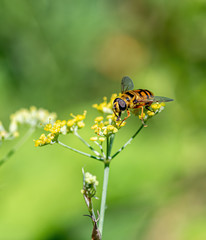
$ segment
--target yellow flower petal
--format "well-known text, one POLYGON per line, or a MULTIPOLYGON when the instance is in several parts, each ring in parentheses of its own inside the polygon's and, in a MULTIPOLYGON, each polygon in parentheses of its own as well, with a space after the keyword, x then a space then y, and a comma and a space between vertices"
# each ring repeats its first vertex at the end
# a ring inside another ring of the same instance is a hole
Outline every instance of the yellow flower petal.
POLYGON ((98 138, 96 137, 91 137, 90 140, 93 141, 97 141, 98 138))

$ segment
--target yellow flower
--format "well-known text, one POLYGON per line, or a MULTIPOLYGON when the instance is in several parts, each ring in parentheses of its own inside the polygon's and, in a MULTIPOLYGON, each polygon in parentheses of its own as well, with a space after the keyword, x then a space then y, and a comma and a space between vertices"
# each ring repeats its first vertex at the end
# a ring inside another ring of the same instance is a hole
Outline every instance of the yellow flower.
POLYGON ((151 106, 152 110, 153 108, 154 114, 149 113, 148 115, 151 117, 152 116, 156 115, 156 114, 161 112, 164 108, 165 104, 164 102, 160 103, 156 102, 158 103, 153 103, 151 106))
POLYGON ((112 125, 107 125, 109 126, 103 127, 103 135, 107 136, 108 135, 115 133, 119 130, 118 129, 112 125))
POLYGON ((41 134, 41 136, 39 138, 40 140, 45 141, 46 137, 46 135, 45 134, 41 134))
POLYGON ((106 121, 102 124, 107 125, 111 124, 110 123, 109 121, 106 121))
POLYGON ((97 117, 96 117, 94 121, 96 122, 100 122, 103 121, 103 117, 101 116, 97 117))
POLYGON ((76 120, 74 119, 69 120, 67 122, 67 126, 70 127, 71 127, 75 124, 76 120))
POLYGON ((98 128, 98 124, 96 124, 92 126, 91 129, 93 130, 98 128))
POLYGON ((40 140, 35 140, 35 147, 36 147, 40 146, 42 141, 40 140))
POLYGON ((91 137, 90 140, 93 141, 97 141, 98 138, 96 137, 91 137))
POLYGON ((52 129, 52 124, 50 123, 48 124, 46 124, 44 128, 45 131, 50 131, 51 127, 52 129))
POLYGON ((157 110, 162 106, 158 103, 153 103, 151 106, 152 109, 157 110))
POLYGON ((38 140, 34 140, 35 144, 35 147, 42 146, 46 145, 51 143, 54 138, 54 134, 51 133, 46 136, 45 134, 41 134, 41 135, 38 140))
POLYGON ((103 113, 110 114, 114 113, 113 112, 112 110, 113 104, 114 99, 117 97, 117 94, 113 94, 111 97, 109 102, 107 102, 107 98, 105 97, 103 98, 103 102, 98 105, 99 104, 93 104, 93 107, 97 109, 99 111, 103 113))
POLYGON ((155 115, 155 112, 151 111, 147 111, 148 116, 151 117, 155 115))
POLYGON ((93 184, 97 186, 99 183, 96 179, 96 176, 94 176, 88 172, 86 172, 85 175, 85 183, 89 184, 93 184))
POLYGON ((71 114, 73 117, 74 118, 67 121, 65 120, 57 120, 53 123, 49 123, 45 125, 44 130, 48 132, 50 132, 47 136, 44 134, 41 135, 39 139, 35 141, 35 146, 42 146, 53 142, 51 141, 58 138, 60 134, 67 135, 65 134, 73 132, 76 130, 80 128, 83 128, 85 125, 83 121, 84 117, 85 119, 86 111, 84 111, 83 115, 79 115, 75 116, 72 114, 71 114))
POLYGON ((108 114, 106 118, 109 119, 115 120, 115 114, 110 114, 109 116, 108 114))
POLYGON ((78 115, 76 116, 72 114, 70 114, 75 120, 76 121, 81 121, 85 119, 87 111, 84 111, 83 115, 78 115))
POLYGON ((107 127, 108 132, 109 131, 113 131, 114 127, 115 126, 109 125, 107 127))
POLYGON ((78 129, 79 128, 83 128, 85 125, 85 123, 81 121, 79 122, 77 122, 78 129))
POLYGON ((139 115, 139 119, 143 119, 147 118, 146 114, 144 112, 143 115, 139 115))
POLYGON ((116 126, 119 128, 124 127, 126 125, 126 121, 121 122, 123 121, 116 121, 116 126))
POLYGON ((102 142, 106 141, 105 140, 105 137, 99 137, 99 141, 102 142))
POLYGON ((68 121, 65 120, 61 121, 60 125, 61 123, 61 127, 65 126, 67 123, 67 122, 68 121))

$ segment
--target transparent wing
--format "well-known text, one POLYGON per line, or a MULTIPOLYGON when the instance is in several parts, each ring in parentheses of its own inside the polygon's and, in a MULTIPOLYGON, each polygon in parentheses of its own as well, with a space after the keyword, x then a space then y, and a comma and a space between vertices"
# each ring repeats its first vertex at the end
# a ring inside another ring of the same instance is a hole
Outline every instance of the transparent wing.
POLYGON ((142 99, 136 100, 136 103, 140 102, 143 103, 159 102, 169 102, 174 100, 172 99, 167 97, 157 96, 151 96, 151 97, 144 99, 142 99))
POLYGON ((127 76, 126 76, 122 78, 121 85, 121 91, 122 93, 129 90, 132 90, 134 87, 133 81, 127 76))
POLYGON ((158 96, 154 96, 153 98, 153 102, 168 102, 173 101, 173 99, 166 97, 158 96))

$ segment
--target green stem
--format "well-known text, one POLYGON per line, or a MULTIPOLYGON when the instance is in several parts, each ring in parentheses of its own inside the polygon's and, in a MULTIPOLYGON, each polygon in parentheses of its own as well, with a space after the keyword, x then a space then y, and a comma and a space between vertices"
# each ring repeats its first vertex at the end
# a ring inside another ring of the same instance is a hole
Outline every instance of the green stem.
POLYGON ((99 152, 97 151, 88 143, 76 132, 74 133, 87 147, 90 148, 97 156, 101 156, 99 152))
POLYGON ((33 128, 29 128, 29 129, 25 134, 12 149, 0 160, 0 166, 4 163, 19 149, 29 138, 32 134, 34 132, 35 128, 31 127, 33 128))
POLYGON ((91 215, 93 223, 95 220, 96 222, 96 218, 93 208, 92 200, 90 198, 89 203, 89 207, 88 207, 90 215, 91 215))
POLYGON ((86 156, 97 160, 101 161, 105 160, 101 157, 97 157, 84 152, 78 150, 62 143, 59 141, 57 141, 58 144, 64 147, 80 154, 86 156))
POLYGON ((111 159, 111 152, 115 134, 111 134, 113 135, 107 137, 107 144, 106 155, 106 159, 104 161, 105 165, 104 166, 104 176, 103 183, 102 196, 101 200, 100 215, 99 226, 99 230, 102 237, 103 230, 104 218, 106 206, 106 202, 107 192, 109 176, 109 167, 111 159))
POLYGON ((108 156, 111 158, 112 157, 110 157, 113 144, 115 136, 115 134, 112 134, 110 137, 110 142, 108 150, 107 148, 108 152, 108 156))
POLYGON ((106 160, 110 159, 109 158, 109 154, 110 142, 110 137, 107 137, 106 140, 106 150, 107 148, 106 155, 106 160))
POLYGON ((101 153, 104 159, 105 158, 106 158, 102 145, 102 142, 100 145, 97 141, 93 142, 100 148, 101 153))
POLYGON ((135 133, 122 147, 113 155, 112 155, 111 159, 112 159, 118 155, 127 145, 131 143, 131 142, 137 135, 142 129, 145 125, 143 123, 140 127, 135 133))
POLYGON ((105 215, 106 203, 107 189, 108 185, 109 173, 109 163, 106 163, 105 166, 104 171, 104 175, 103 186, 101 202, 100 215, 99 226, 99 230, 101 234, 101 237, 103 232, 104 215, 105 215))

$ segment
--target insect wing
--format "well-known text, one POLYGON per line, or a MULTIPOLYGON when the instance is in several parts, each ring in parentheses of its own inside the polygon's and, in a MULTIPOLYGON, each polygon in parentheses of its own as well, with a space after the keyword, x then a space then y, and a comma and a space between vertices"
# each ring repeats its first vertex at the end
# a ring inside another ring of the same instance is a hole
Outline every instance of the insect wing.
POLYGON ((154 102, 168 102, 173 101, 173 99, 166 97, 158 96, 154 96, 153 101, 154 102))
POLYGON ((126 76, 122 78, 121 85, 121 91, 122 93, 129 90, 132 90, 134 87, 133 81, 127 76, 126 76))
POLYGON ((150 96, 149 98, 137 100, 136 103, 144 103, 159 102, 169 102, 174 100, 172 99, 167 97, 157 96, 150 96))

